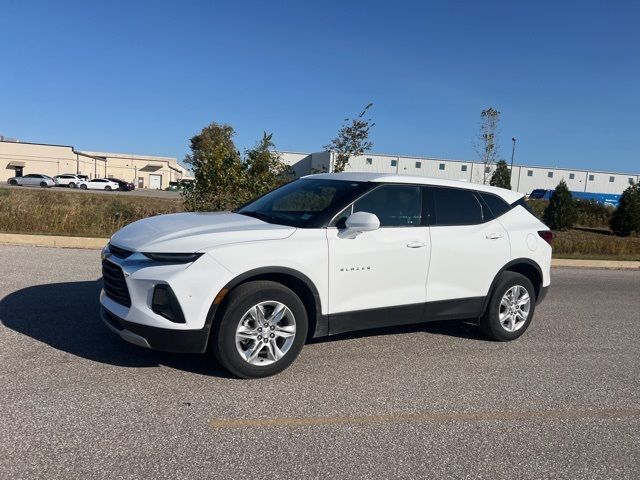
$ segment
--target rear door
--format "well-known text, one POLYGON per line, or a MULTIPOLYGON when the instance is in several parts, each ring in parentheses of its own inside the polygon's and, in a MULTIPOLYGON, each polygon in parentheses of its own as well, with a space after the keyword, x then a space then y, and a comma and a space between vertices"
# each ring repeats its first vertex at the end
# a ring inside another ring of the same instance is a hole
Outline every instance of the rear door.
POLYGON ((510 244, 506 230, 493 216, 475 192, 471 190, 430 186, 425 188, 431 214, 431 258, 429 275, 427 283, 427 302, 468 298, 466 299, 485 297, 497 273, 510 260, 510 244))
POLYGON ((327 228, 329 256, 329 305, 331 333, 374 326, 417 322, 421 320, 422 309, 426 298, 426 282, 429 265, 429 253, 430 247, 429 228, 425 223, 422 211, 422 190, 420 186, 406 185, 383 185, 368 193, 343 212, 342 219, 335 222, 337 226, 327 228), (352 239, 339 237, 341 224, 351 212, 364 211, 375 214, 379 218, 381 226, 378 230, 363 233, 352 239), (397 311, 394 307, 403 307, 397 311))

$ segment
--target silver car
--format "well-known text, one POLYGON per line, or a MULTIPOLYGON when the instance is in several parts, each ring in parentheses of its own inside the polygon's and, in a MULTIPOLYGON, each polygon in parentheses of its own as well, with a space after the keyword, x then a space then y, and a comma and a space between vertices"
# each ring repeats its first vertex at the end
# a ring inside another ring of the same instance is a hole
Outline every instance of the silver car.
POLYGON ((43 174, 28 174, 20 177, 12 177, 7 180, 7 184, 15 186, 38 186, 44 188, 54 187, 55 183, 51 177, 43 174))

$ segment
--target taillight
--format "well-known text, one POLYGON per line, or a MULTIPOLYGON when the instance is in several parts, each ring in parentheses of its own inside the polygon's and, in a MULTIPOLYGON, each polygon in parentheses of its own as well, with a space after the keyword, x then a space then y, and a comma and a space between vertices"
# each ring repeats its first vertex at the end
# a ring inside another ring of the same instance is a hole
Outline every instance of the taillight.
POLYGON ((543 230, 545 231, 538 231, 539 236, 545 240, 549 245, 552 245, 553 240, 554 236, 552 231, 548 230, 543 230))

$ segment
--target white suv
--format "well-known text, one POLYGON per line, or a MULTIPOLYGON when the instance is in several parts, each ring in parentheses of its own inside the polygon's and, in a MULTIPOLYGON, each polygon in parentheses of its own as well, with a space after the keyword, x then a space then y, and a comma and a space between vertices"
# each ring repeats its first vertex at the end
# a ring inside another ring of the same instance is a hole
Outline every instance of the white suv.
POLYGON ((54 177, 53 178, 55 182, 56 186, 65 186, 71 188, 76 188, 80 183, 84 181, 81 177, 75 174, 62 174, 54 177))
POLYGON ((151 217, 131 224, 117 232, 103 251, 102 318, 109 327, 127 341, 146 347, 175 352, 212 352, 223 366, 239 377, 260 377, 275 374, 293 363, 307 339, 361 329, 447 319, 474 320, 489 337, 502 341, 518 338, 529 326, 537 303, 541 301, 550 285, 551 231, 529 212, 521 195, 508 190, 453 181, 384 174, 346 173, 310 175, 279 188, 230 213, 184 213, 151 217))

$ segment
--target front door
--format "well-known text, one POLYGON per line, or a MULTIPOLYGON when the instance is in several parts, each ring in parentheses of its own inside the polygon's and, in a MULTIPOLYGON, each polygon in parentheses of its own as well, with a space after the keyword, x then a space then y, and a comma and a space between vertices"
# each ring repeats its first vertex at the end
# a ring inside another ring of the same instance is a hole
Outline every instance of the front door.
POLYGON ((375 214, 379 218, 381 226, 378 230, 363 233, 352 239, 339 237, 340 226, 327 228, 329 256, 329 323, 330 333, 392 324, 413 323, 421 320, 423 306, 426 299, 426 283, 429 264, 430 239, 429 228, 423 223, 421 192, 421 187, 409 185, 383 185, 364 196, 343 213, 343 218, 352 212, 363 211, 375 214))

